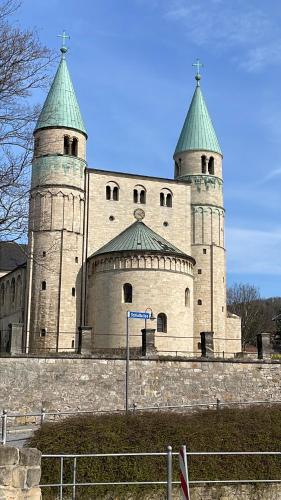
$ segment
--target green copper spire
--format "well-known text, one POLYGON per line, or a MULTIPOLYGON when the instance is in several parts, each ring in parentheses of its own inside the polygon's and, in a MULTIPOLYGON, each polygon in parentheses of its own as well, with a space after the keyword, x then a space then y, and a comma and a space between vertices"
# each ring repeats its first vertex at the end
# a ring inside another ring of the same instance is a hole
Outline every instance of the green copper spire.
POLYGON ((196 87, 179 139, 176 147, 175 154, 185 151, 193 150, 208 151, 216 152, 222 154, 222 152, 213 126, 200 86, 200 82, 201 76, 198 69, 203 65, 198 61, 192 65, 197 67, 197 72, 195 76, 197 83, 196 87))
POLYGON ((62 52, 61 60, 52 84, 36 125, 35 130, 50 127, 62 127, 74 129, 83 133, 86 135, 86 131, 80 111, 65 58, 67 48, 65 44, 65 40, 68 36, 63 31, 62 40, 61 54, 62 52))

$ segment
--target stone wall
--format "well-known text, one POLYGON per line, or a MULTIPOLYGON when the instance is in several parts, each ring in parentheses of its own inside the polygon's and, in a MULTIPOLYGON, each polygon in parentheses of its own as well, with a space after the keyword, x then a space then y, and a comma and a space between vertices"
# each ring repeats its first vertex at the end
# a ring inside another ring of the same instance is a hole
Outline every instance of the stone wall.
POLYGON ((0 446, 0 500, 41 500, 41 491, 38 485, 39 485, 41 474, 41 452, 36 449, 19 449, 12 447, 0 446))
MULTIPOLYGON (((120 359, 111 360, 84 358, 61 359, 19 358, 0 358, 0 407, 17 412, 39 411, 43 407, 49 410, 76 410, 80 409, 103 410, 124 409, 125 397, 125 361, 120 359)), ((188 404, 202 402, 214 402, 217 398, 224 401, 280 400, 281 374, 281 363, 277 361, 250 362, 236 361, 212 361, 192 360, 188 361, 172 360, 168 361, 154 360, 130 360, 129 397, 130 407, 134 402, 141 406, 164 404, 188 404)))

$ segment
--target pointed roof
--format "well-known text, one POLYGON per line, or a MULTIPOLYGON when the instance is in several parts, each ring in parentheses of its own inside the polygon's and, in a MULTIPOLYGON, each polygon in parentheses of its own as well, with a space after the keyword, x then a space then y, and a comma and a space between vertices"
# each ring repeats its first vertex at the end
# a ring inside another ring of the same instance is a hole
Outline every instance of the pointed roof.
POLYGON ((176 147, 175 154, 185 151, 191 150, 210 151, 222 154, 222 152, 209 114, 199 83, 200 75, 196 75, 197 85, 188 111, 179 139, 176 147))
POLYGON ((52 84, 41 112, 36 125, 35 130, 50 127, 62 127, 74 129, 87 135, 71 79, 68 69, 65 57, 66 47, 61 48, 62 55, 61 60, 52 84))
POLYGON ((187 257, 187 255, 183 252, 156 233, 141 221, 138 220, 135 222, 114 238, 94 253, 93 256, 112 252, 135 251, 145 251, 169 254, 181 255, 187 257))

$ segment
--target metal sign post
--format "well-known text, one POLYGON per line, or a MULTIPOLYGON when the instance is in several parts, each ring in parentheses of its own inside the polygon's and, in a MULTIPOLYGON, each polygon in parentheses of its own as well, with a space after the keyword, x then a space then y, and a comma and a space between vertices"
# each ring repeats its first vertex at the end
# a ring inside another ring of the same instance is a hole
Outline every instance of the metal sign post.
POLYGON ((125 409, 127 413, 129 409, 129 363, 130 359, 129 342, 129 319, 144 319, 146 320, 150 318, 150 313, 146 312, 128 311, 127 310, 126 319, 126 367, 125 388, 125 409))

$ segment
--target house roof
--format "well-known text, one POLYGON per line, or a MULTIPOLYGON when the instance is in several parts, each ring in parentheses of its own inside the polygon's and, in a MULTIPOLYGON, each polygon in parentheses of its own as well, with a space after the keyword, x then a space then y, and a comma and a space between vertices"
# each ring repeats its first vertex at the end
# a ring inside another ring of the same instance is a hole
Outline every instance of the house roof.
POLYGON ((62 56, 56 74, 36 124, 35 131, 43 128, 52 127, 62 127, 74 129, 83 133, 86 135, 86 131, 74 89, 68 69, 65 57, 66 47, 61 48, 62 56))
POLYGON ((15 243, 16 242, 3 241, 5 242, 0 242, 0 270, 9 272, 18 267, 26 263, 27 259, 26 251, 27 245, 15 243))
POLYGON ((149 251, 164 254, 173 254, 188 257, 186 254, 152 230, 141 221, 138 220, 131 225, 118 235, 94 253, 93 256, 96 256, 102 254, 114 252, 134 251, 143 252, 149 251))
POLYGON ((197 84, 184 124, 175 150, 175 154, 190 150, 195 150, 216 152, 222 155, 222 153, 206 104, 199 83, 199 79, 197 78, 197 84))

